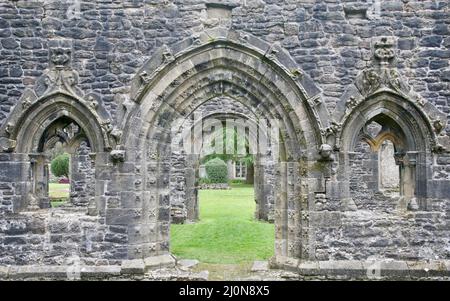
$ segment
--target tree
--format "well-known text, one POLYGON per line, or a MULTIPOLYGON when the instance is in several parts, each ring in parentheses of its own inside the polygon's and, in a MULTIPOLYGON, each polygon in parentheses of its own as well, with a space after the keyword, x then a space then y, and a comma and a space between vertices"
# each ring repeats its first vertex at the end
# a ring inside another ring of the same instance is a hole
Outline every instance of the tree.
POLYGON ((70 155, 66 153, 59 155, 52 160, 51 163, 51 172, 57 177, 62 177, 60 176, 68 177, 69 175, 69 169, 70 155))

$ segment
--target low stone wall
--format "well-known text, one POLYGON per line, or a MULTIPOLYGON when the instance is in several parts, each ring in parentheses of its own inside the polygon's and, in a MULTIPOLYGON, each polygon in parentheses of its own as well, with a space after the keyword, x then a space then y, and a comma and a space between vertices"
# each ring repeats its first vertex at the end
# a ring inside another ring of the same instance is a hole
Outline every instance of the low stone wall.
POLYGON ((271 268, 279 268, 291 271, 299 274, 303 279, 338 280, 450 280, 450 260, 418 261, 402 261, 385 259, 375 260, 352 260, 308 261, 301 261, 296 259, 279 257, 271 261, 271 268))
POLYGON ((43 210, 27 212, 22 212, 13 216, 4 216, 0 221, 0 265, 65 265, 74 260, 79 260, 82 265, 112 265, 120 263, 127 255, 127 247, 128 235, 126 226, 106 225, 103 217, 86 215, 87 208, 61 207, 48 210, 43 210))
POLYGON ((232 188, 226 183, 212 183, 210 184, 203 184, 199 185, 199 189, 207 189, 224 190, 228 190, 232 188))

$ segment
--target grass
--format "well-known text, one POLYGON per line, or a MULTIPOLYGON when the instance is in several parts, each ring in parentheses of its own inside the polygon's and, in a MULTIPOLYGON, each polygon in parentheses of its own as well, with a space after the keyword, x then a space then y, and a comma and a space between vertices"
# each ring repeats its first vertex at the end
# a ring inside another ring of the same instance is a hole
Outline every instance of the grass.
POLYGON ((200 221, 194 224, 171 225, 171 252, 180 258, 186 258, 197 259, 202 262, 214 264, 218 263, 222 264, 243 263, 258 260, 267 260, 273 255, 274 243, 274 224, 254 220, 255 204, 253 187, 245 184, 233 184, 231 190, 200 190, 199 194, 200 202, 200 221))
POLYGON ((52 207, 56 207, 60 206, 66 202, 69 197, 70 191, 70 184, 49 183, 49 196, 51 201, 51 205, 52 207))

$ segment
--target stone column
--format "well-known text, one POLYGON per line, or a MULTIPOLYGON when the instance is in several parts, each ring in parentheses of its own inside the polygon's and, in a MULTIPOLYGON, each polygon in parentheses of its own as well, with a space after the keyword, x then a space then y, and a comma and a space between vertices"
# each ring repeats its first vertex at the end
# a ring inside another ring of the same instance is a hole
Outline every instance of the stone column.
POLYGON ((70 200, 73 205, 77 206, 88 207, 89 204, 92 203, 91 198, 95 197, 95 170, 94 163, 90 155, 90 149, 86 142, 83 141, 72 156, 70 182, 70 200))
POLYGON ((49 161, 47 157, 44 153, 35 153, 29 155, 30 159, 31 167, 31 174, 32 188, 31 192, 29 196, 28 208, 31 210, 35 210, 41 208, 50 208, 49 189, 49 172, 48 167, 49 161))

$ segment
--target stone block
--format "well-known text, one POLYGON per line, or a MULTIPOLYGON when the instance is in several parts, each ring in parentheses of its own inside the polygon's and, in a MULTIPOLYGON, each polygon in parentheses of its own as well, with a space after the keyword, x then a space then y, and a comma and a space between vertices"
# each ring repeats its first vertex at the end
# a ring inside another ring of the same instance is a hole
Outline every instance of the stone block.
POLYGON ((146 270, 153 269, 157 269, 167 267, 174 267, 176 263, 175 259, 172 255, 168 254, 163 254, 165 255, 160 255, 156 256, 148 257, 144 259, 145 263, 145 268, 146 270))
POLYGON ((135 259, 131 260, 123 260, 121 264, 121 274, 143 274, 145 270, 145 264, 143 259, 135 259))
POLYGON ((177 260, 177 266, 180 266, 180 268, 185 269, 189 269, 194 267, 198 265, 199 261, 195 259, 180 259, 182 260, 177 260))
POLYGON ((0 266, 0 279, 4 279, 8 278, 9 274, 10 267, 6 266, 0 266))
POLYGON ((9 273, 9 279, 17 279, 15 280, 31 278, 36 279, 48 278, 55 279, 66 279, 68 276, 68 266, 55 266, 47 265, 43 266, 33 265, 28 265, 24 266, 11 266, 9 273))
POLYGON ((329 261, 320 261, 319 264, 320 274, 325 275, 336 275, 352 277, 358 278, 366 275, 366 270, 365 270, 361 261, 353 260, 347 260, 337 261, 331 260, 329 261))
POLYGON ((447 270, 446 261, 431 261, 427 262, 423 261, 407 261, 407 263, 411 277, 433 277, 431 276, 441 277, 450 276, 450 271, 447 270))
POLYGON ((320 273, 319 266, 319 262, 317 261, 308 261, 304 262, 300 262, 300 263, 298 266, 298 270, 299 274, 307 276, 319 275, 320 273))
POLYGON ((397 261, 393 260, 379 259, 381 260, 367 261, 362 262, 365 270, 366 270, 367 274, 373 276, 374 279, 379 278, 400 279, 406 279, 410 276, 408 264, 404 261, 397 261))
POLYGON ((108 266, 85 266, 81 267, 80 272, 81 274, 81 278, 106 278, 110 276, 116 276, 120 275, 122 270, 121 266, 115 265, 110 265, 108 266))
POLYGON ((267 261, 254 261, 251 270, 252 272, 267 271, 269 270, 269 265, 267 261))

